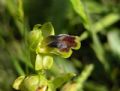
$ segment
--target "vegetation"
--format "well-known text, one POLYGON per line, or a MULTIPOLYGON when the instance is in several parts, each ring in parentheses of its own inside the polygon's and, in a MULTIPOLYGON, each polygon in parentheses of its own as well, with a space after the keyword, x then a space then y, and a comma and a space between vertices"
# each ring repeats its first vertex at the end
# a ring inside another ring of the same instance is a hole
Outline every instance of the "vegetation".
POLYGON ((120 0, 0 0, 0 75, 0 91, 13 91, 17 90, 24 91, 120 91, 120 37, 120 25, 119 27, 120 19, 120 0), (60 41, 61 37, 63 39, 67 37, 70 41, 60 41), (60 51, 65 48, 65 51, 60 51), (73 42, 71 43, 71 38, 73 42), (60 44, 61 46, 57 46, 60 44))

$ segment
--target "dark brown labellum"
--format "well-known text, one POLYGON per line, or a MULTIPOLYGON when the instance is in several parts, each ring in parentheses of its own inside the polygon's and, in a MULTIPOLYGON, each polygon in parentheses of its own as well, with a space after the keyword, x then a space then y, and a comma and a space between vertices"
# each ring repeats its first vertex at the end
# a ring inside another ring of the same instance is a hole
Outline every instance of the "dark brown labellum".
POLYGON ((75 36, 68 35, 66 34, 59 34, 61 35, 54 36, 50 36, 48 37, 50 41, 51 38, 51 40, 48 44, 49 47, 53 47, 57 48, 62 52, 67 52, 71 49, 70 48, 76 47, 77 43, 75 41, 75 36))

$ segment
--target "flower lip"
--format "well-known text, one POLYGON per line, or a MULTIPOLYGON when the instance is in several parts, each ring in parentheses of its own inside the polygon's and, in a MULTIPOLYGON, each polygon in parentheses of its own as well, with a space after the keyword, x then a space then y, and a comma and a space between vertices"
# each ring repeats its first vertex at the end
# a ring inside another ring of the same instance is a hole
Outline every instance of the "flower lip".
POLYGON ((65 34, 62 34, 54 36, 49 36, 48 39, 51 40, 48 44, 49 47, 58 48, 59 50, 59 51, 63 52, 67 52, 71 49, 69 48, 73 48, 77 46, 77 44, 75 40, 76 38, 77 37, 65 34))

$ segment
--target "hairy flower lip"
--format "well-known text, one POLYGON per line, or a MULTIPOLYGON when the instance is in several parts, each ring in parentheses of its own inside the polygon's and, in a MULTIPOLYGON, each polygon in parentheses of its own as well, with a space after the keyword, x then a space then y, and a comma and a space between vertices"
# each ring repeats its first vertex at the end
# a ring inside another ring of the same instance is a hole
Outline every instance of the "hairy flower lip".
POLYGON ((64 58, 66 58, 70 57, 72 53, 72 49, 77 50, 80 48, 80 38, 77 36, 70 35, 66 34, 60 34, 58 35, 50 35, 43 39, 39 46, 37 47, 36 52, 37 53, 50 54, 54 54, 59 55, 64 58))
POLYGON ((75 49, 73 48, 77 46, 77 42, 75 41, 76 37, 71 35, 64 34, 60 34, 60 35, 53 36, 52 34, 52 36, 48 36, 47 39, 51 41, 49 42, 48 42, 47 46, 53 48, 58 48, 60 52, 67 52, 71 49, 75 49))

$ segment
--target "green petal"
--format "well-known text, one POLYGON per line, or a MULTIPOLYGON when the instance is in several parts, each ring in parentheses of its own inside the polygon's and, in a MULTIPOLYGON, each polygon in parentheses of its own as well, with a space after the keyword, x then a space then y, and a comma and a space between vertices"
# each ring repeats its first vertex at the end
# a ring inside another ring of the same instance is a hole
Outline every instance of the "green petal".
POLYGON ((37 54, 35 62, 35 70, 37 71, 43 69, 43 59, 41 55, 37 54))
POLYGON ((43 58, 43 63, 44 69, 50 69, 52 67, 53 61, 53 57, 48 55, 45 55, 43 58))
POLYGON ((37 54, 35 62, 35 70, 38 71, 44 69, 50 69, 53 63, 53 57, 48 55, 43 55, 37 54))

